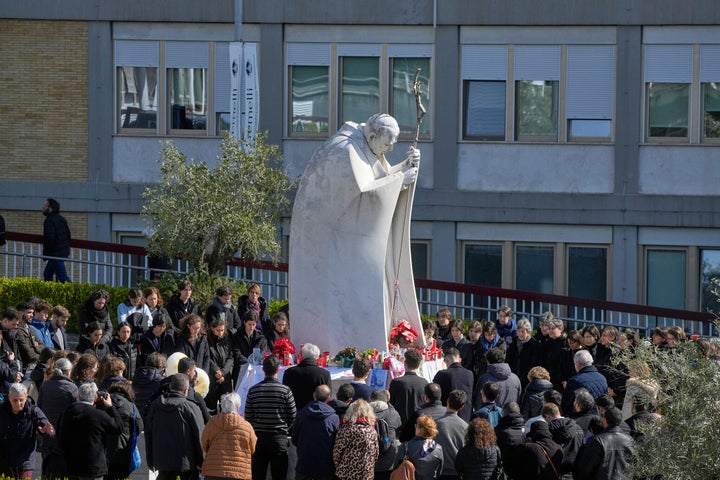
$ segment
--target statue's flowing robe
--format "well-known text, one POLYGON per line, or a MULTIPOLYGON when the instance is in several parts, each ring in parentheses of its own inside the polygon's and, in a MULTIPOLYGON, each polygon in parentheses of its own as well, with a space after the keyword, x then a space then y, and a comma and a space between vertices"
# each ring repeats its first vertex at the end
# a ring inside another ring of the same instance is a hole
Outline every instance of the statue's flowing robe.
POLYGON ((301 179, 294 205, 291 222, 289 264, 289 293, 291 340, 298 346, 310 342, 333 355, 346 346, 386 350, 390 328, 400 320, 407 319, 419 334, 419 342, 424 341, 415 291, 410 252, 410 218, 415 185, 403 188, 403 164, 392 167, 372 153, 363 135, 363 126, 348 122, 313 155, 301 179))

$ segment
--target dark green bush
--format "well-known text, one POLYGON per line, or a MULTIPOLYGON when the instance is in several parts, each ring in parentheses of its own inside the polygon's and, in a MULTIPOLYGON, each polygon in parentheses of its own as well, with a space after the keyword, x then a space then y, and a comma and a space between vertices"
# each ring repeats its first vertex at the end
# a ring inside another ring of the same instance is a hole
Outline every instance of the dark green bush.
POLYGON ((43 298, 53 305, 61 305, 68 309, 71 315, 66 330, 73 332, 78 332, 78 313, 81 306, 87 299, 92 291, 99 289, 103 289, 109 292, 110 298, 108 305, 114 325, 116 321, 117 309, 118 304, 125 300, 128 289, 96 284, 46 282, 42 280, 31 278, 0 278, 0 308, 15 307, 23 301, 32 296, 43 298))

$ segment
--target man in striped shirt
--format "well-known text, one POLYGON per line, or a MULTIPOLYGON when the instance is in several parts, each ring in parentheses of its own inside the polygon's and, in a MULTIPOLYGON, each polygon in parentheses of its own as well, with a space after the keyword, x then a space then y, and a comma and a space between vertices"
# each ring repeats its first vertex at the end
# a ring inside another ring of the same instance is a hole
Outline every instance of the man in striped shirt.
POLYGON ((252 426, 257 436, 257 443, 255 452, 252 458, 252 478, 265 478, 269 463, 273 480, 284 480, 287 474, 288 462, 289 432, 295 419, 296 411, 295 401, 290 388, 277 380, 279 361, 276 356, 272 355, 264 359, 262 366, 265 376, 264 380, 250 388, 247 397, 245 409, 245 418, 252 426))

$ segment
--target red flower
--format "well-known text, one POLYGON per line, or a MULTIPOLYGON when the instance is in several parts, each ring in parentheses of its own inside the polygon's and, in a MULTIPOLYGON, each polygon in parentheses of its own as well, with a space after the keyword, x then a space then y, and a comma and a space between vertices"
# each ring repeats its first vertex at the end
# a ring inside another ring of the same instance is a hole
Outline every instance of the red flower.
POLYGON ((399 343, 408 344, 413 343, 418 336, 417 332, 410 324, 407 320, 402 320, 396 326, 391 329, 390 336, 390 343, 399 343))
POLYGON ((280 355, 293 354, 297 351, 294 346, 287 337, 280 337, 274 342, 273 349, 273 354, 280 355))

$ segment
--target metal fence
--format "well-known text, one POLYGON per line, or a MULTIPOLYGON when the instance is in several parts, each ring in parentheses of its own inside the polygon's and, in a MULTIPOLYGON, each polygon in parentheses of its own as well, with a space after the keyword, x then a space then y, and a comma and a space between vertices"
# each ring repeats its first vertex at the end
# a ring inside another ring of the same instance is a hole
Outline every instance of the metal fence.
MULTIPOLYGON (((650 307, 640 305, 584 299, 563 296, 421 279, 416 279, 417 296, 421 314, 433 316, 442 307, 448 307, 456 317, 466 320, 496 319, 496 310, 503 305, 511 306, 517 318, 526 317, 537 327, 537 319, 548 310, 556 317, 564 320, 568 329, 581 327, 586 324, 607 325, 636 328, 646 334, 656 326, 681 325, 688 334, 711 336, 719 334, 714 324, 715 314, 650 307)), ((141 278, 155 278, 164 271, 188 273, 189 264, 183 260, 161 261, 148 256, 144 248, 97 242, 74 240, 70 256, 65 262, 71 281, 131 287, 141 278)), ((42 278, 44 266, 40 236, 7 232, 8 243, 0 252, 0 271, 6 277, 21 277, 42 278)), ((227 265, 225 277, 259 284, 266 299, 288 299, 287 265, 234 259, 227 265)))

